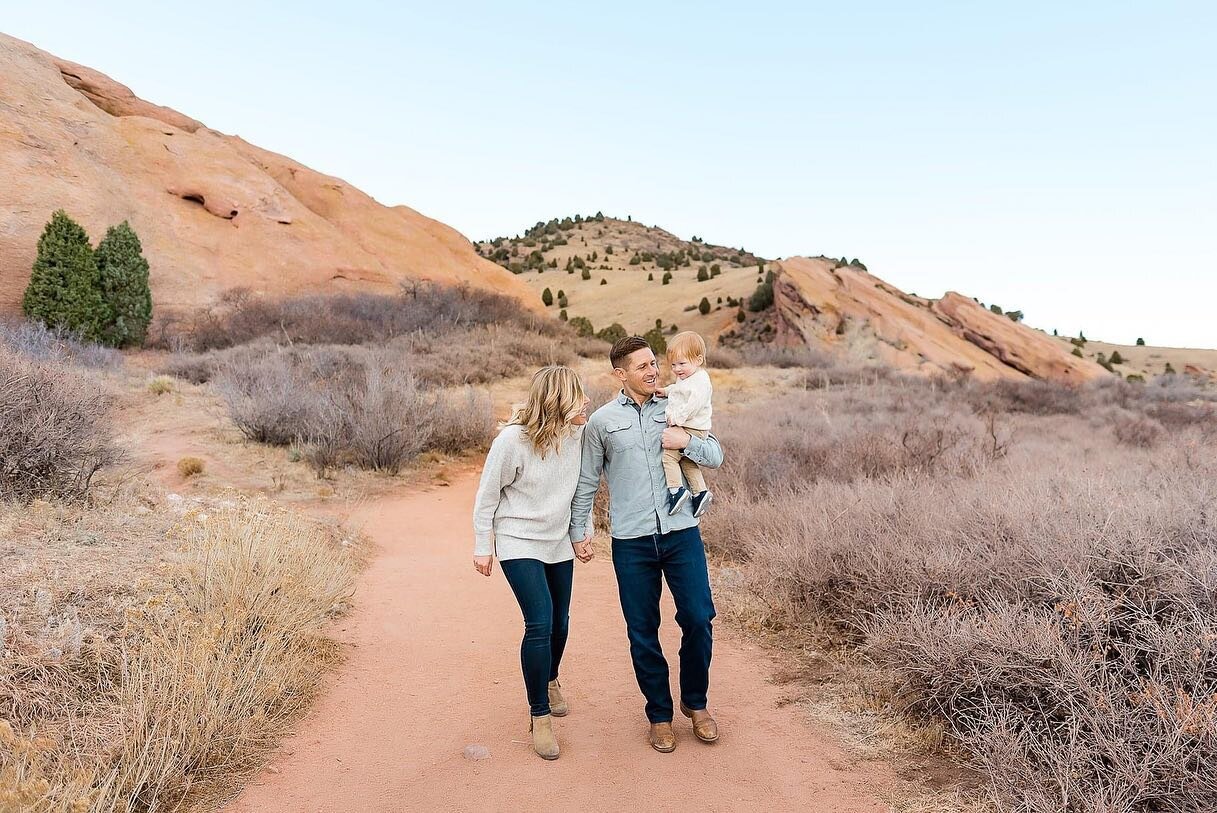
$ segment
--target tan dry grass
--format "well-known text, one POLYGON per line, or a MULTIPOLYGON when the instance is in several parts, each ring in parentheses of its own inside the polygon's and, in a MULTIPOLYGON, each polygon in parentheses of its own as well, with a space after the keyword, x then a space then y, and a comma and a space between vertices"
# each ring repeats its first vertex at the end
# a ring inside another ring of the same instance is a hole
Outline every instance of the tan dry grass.
POLYGON ((195 507, 178 516, 166 500, 132 523, 112 511, 105 519, 48 505, 33 524, 4 515, 8 528, 40 532, 45 549, 41 584, 32 570, 20 584, 6 578, 5 595, 32 594, 14 620, 32 628, 7 630, 10 647, 0 672, 0 703, 13 726, 0 730, 0 810, 60 811, 167 810, 224 796, 233 776, 249 771, 311 700, 327 667, 338 658, 337 646, 324 635, 328 620, 344 610, 354 587, 357 560, 350 540, 263 500, 238 500, 214 509, 195 507), (105 568, 86 573, 88 558, 56 552, 55 537, 72 525, 91 527, 112 552, 105 568), (96 593, 51 590, 64 565, 77 565, 71 573, 78 585, 96 583, 96 593), (39 609, 49 618, 67 619, 69 645, 53 636, 57 628, 36 618, 39 609), (177 549, 146 554, 166 528, 177 549), (124 548, 111 536, 121 528, 128 543, 124 548))

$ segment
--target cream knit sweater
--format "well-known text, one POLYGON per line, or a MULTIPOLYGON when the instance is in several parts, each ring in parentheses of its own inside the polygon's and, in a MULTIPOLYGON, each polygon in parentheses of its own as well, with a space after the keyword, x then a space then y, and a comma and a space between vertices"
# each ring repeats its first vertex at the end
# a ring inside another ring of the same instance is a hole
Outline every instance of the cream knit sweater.
POLYGON ((475 555, 495 554, 500 560, 531 558, 550 564, 574 559, 574 554, 569 535, 572 499, 579 479, 583 426, 574 427, 574 432, 542 459, 520 425, 510 425, 503 428, 492 444, 484 466, 474 508, 475 555))

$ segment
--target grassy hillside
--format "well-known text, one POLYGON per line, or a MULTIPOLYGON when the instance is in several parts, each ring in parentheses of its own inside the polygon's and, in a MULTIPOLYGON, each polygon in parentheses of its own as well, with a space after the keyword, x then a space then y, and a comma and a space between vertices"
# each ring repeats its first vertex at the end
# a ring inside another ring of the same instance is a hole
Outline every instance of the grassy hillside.
POLYGON ((496 238, 474 244, 479 254, 513 271, 541 297, 549 288, 554 315, 565 309, 568 318, 585 317, 597 331, 616 322, 630 332, 641 333, 654 328, 658 319, 667 333, 675 328, 696 330, 706 336, 715 336, 735 324, 738 312, 765 277, 769 261, 746 250, 707 243, 697 236, 684 240, 656 226, 598 215, 540 222, 520 235, 496 238), (704 297, 709 311, 703 314, 698 308, 704 297))

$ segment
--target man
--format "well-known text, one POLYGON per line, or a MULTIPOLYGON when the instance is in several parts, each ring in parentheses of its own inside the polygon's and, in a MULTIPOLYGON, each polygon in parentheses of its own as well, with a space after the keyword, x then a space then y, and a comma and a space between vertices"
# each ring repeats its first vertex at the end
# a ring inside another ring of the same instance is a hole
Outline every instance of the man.
POLYGON ((668 666, 659 642, 661 579, 666 579, 676 606, 676 622, 681 627, 680 670, 681 712, 691 718, 695 735, 705 743, 718 740, 717 724, 706 708, 712 645, 712 620, 715 616, 704 550, 697 521, 688 505, 668 516, 668 489, 662 465, 662 449, 675 449, 704 468, 719 468, 723 458, 721 447, 712 433, 703 439, 666 424, 665 399, 655 399, 659 373, 655 355, 645 340, 636 336, 618 340, 609 352, 614 375, 623 387, 619 395, 592 415, 584 431, 580 479, 572 503, 571 542, 582 542, 592 537, 590 514, 602 472, 608 480, 613 560, 637 681, 646 700, 650 745, 663 754, 676 749, 668 666))

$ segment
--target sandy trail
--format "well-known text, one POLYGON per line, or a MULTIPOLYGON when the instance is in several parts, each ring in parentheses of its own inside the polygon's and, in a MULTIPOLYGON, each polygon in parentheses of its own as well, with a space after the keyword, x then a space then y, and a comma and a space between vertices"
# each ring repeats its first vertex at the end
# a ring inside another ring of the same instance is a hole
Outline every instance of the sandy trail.
MULTIPOLYGON (((450 488, 437 488, 368 503, 353 518, 380 548, 360 583, 354 612, 341 623, 340 637, 350 645, 350 656, 299 730, 228 809, 234 813, 318 811, 655 810, 888 811, 875 794, 893 783, 892 772, 880 764, 858 761, 805 721, 794 707, 779 708, 780 691, 765 681, 773 662, 762 652, 718 624, 710 698, 723 738, 712 746, 696 741, 685 718, 677 717, 678 750, 658 755, 648 746, 642 700, 633 677, 611 563, 600 559, 576 567, 570 639, 563 665, 563 682, 572 711, 556 723, 563 754, 555 763, 536 758, 528 744, 527 711, 517 655, 523 620, 498 567, 490 580, 473 572, 469 524, 477 473, 467 471, 450 488), (462 755, 467 744, 486 745, 492 756, 475 763, 462 755)), ((673 666, 679 639, 669 604, 665 612, 664 647, 673 666)))

